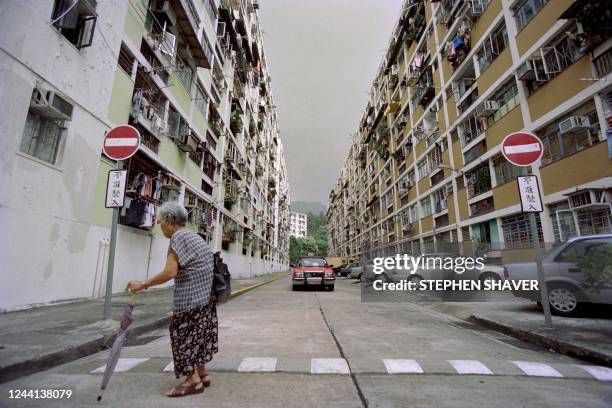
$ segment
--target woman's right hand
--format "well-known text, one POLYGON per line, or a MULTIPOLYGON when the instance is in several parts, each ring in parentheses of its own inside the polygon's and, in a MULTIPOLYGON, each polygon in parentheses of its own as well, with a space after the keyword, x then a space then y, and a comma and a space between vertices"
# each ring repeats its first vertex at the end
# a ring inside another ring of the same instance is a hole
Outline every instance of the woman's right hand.
POLYGON ((146 289, 145 282, 140 281, 136 280, 133 280, 128 283, 128 289, 135 293, 140 291, 146 289))

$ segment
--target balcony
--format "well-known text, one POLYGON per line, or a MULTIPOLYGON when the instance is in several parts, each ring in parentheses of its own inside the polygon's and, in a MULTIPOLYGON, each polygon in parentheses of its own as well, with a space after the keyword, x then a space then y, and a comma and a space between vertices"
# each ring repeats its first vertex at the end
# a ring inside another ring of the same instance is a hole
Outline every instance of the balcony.
POLYGON ((472 198, 491 190, 491 177, 488 163, 485 163, 472 171, 466 176, 467 180, 468 194, 468 198, 472 198))
POLYGON ((177 28, 184 41, 187 42, 192 52, 194 61, 197 67, 210 69, 213 56, 212 48, 203 34, 198 39, 200 20, 192 0, 170 0, 176 15, 177 28))
POLYGON ((493 197, 488 197, 484 199, 474 203, 470 205, 470 210, 472 218, 473 217, 485 214, 494 210, 495 209, 494 205, 494 201, 493 197))
POLYGON ((430 69, 426 69, 421 76, 416 85, 413 96, 413 105, 421 105, 422 107, 426 107, 432 99, 434 95, 435 91, 433 83, 433 77, 430 69))

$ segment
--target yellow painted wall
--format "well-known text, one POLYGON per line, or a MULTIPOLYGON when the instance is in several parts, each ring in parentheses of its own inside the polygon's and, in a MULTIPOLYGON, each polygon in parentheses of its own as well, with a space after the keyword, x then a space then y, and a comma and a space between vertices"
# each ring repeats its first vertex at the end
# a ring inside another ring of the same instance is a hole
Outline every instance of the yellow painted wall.
POLYGON ((551 0, 547 4, 518 34, 516 38, 517 47, 521 56, 540 38, 557 22, 558 18, 575 0, 551 0))
POLYGON ((461 151, 461 146, 460 141, 457 141, 452 144, 453 158, 454 162, 454 166, 457 170, 463 166, 463 157, 461 151))
POLYGON ((431 215, 421 219, 421 233, 425 233, 433 230, 433 215, 432 217, 431 215))
POLYGON ((187 167, 187 172, 186 176, 187 180, 195 186, 200 188, 202 181, 202 175, 203 173, 199 166, 190 159, 188 159, 186 169, 187 167))
POLYGON ((418 181, 419 194, 422 194, 428 190, 429 190, 430 186, 430 182, 428 177, 427 176, 418 181))
POLYGON ((415 153, 416 151, 416 157, 417 161, 421 159, 423 154, 427 148, 425 139, 422 139, 416 146, 415 153))
POLYGON ((504 184, 493 189, 493 193, 494 205, 496 210, 508 207, 520 203, 517 184, 514 180, 504 184))
POLYGON ((467 220, 469 217, 468 205, 467 200, 467 190, 468 189, 464 188, 460 190, 459 189, 458 193, 458 197, 459 215, 461 219, 462 220, 467 220))
POLYGON ((139 47, 145 30, 143 18, 147 11, 147 7, 142 0, 131 1, 130 0, 124 26, 124 31, 128 36, 134 45, 139 47))
POLYGON ((510 47, 506 47, 502 52, 480 76, 477 80, 477 85, 479 90, 485 90, 489 89, 491 85, 503 75, 512 65, 512 59, 511 54, 510 47))
POLYGON ((503 141, 503 140, 508 134, 516 132, 523 128, 523 122, 521 110, 519 106, 516 106, 513 110, 508 113, 502 118, 496 122, 489 128, 486 131, 486 140, 487 148, 490 149, 496 146, 503 141))
POLYGON ((112 222, 112 209, 105 208, 106 192, 108 173, 108 171, 115 168, 104 160, 100 160, 100 164, 97 175, 95 192, 94 205, 91 217, 91 223, 97 225, 108 227, 110 227, 112 222))
POLYGON ((612 176, 612 167, 610 158, 608 160, 607 151, 608 146, 606 142, 600 142, 598 144, 543 167, 540 170, 544 190, 544 194, 549 194, 576 186, 580 184, 606 177, 612 176))
POLYGON ((481 39, 485 32, 490 26, 501 11, 501 0, 493 0, 487 7, 484 13, 480 17, 474 26, 471 31, 471 38, 472 44, 475 44, 481 39))
POLYGON ((454 205, 454 194, 453 196, 452 194, 447 197, 448 209, 449 223, 452 224, 456 222, 457 222, 456 217, 454 205))
POLYGON ((116 71, 108 114, 109 119, 116 124, 127 124, 132 105, 132 96, 134 85, 134 83, 130 77, 119 67, 116 71))
POLYGON ((532 119, 532 121, 542 116, 579 92, 591 85, 592 81, 584 81, 580 78, 592 78, 593 75, 590 63, 590 55, 587 54, 553 79, 546 84, 527 99, 532 119))

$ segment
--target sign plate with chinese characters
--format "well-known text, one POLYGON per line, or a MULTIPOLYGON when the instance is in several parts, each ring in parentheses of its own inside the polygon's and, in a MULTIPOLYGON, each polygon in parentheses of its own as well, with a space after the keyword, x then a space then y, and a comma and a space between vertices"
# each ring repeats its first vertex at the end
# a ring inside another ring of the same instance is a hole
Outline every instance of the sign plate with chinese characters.
POLYGON ((110 170, 108 176, 107 188, 106 197, 106 201, 105 208, 120 208, 124 206, 125 189, 126 187, 127 170, 110 170))
POLYGON ((522 211, 523 213, 536 212, 543 212, 541 196, 540 195, 537 177, 532 175, 533 176, 519 176, 517 179, 521 201, 522 211))

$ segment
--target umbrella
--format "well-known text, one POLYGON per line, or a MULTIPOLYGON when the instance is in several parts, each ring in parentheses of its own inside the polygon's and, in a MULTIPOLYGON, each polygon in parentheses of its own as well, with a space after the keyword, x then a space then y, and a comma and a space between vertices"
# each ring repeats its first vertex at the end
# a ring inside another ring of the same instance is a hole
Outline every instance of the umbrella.
POLYGON ((128 326, 132 323, 132 311, 133 311, 136 294, 133 294, 128 302, 121 319, 120 327, 113 343, 106 366, 97 400, 98 402, 102 399, 103 392, 107 386, 110 380, 110 378, 117 364, 126 335, 128 326))

